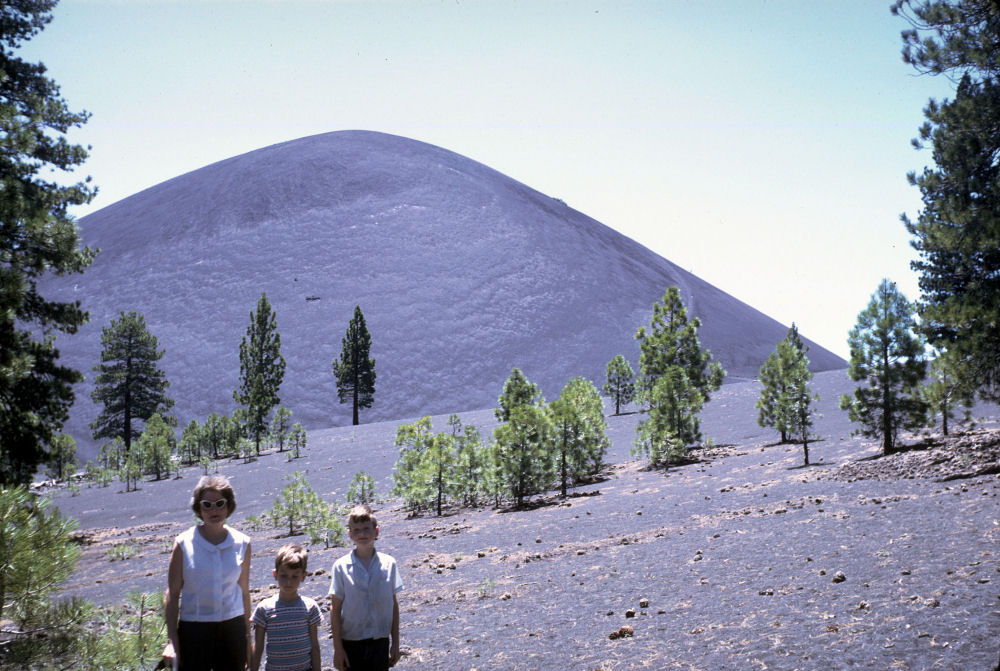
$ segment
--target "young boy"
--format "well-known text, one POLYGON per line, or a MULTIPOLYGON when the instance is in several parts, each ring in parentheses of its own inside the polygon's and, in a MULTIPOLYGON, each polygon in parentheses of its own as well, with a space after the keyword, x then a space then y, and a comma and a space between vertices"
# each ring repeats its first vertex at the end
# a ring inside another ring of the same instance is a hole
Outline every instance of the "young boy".
POLYGON ((331 601, 330 621, 334 646, 334 667, 339 671, 385 671, 400 659, 399 630, 399 608, 396 595, 403 587, 395 561, 391 556, 376 551, 374 545, 379 533, 376 519, 368 505, 359 505, 351 510, 348 521, 349 537, 355 546, 355 550, 334 562, 330 589, 331 601))
POLYGON ((251 671, 259 671, 265 640, 267 654, 266 671, 321 671, 321 656, 318 638, 318 627, 322 622, 321 610, 314 600, 299 595, 298 590, 306 575, 308 554, 300 545, 286 545, 279 549, 275 561, 274 576, 279 586, 279 594, 266 599, 257 605, 251 619, 255 626, 255 637, 250 667, 251 671))

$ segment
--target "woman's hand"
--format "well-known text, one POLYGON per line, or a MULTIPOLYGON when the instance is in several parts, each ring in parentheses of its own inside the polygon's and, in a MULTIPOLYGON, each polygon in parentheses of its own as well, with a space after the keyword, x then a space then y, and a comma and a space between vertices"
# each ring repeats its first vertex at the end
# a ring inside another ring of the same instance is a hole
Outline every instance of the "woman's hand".
POLYGON ((179 647, 175 646, 169 639, 163 651, 160 667, 172 671, 175 667, 176 661, 178 654, 179 647))

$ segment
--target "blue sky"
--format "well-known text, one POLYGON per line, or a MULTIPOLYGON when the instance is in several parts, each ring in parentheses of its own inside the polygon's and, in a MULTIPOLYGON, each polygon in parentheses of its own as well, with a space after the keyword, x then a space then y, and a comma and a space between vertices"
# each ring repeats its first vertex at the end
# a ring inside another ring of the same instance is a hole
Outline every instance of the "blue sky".
POLYGON ((70 138, 94 149, 80 173, 92 176, 101 193, 79 216, 179 174, 256 148, 317 133, 349 129, 377 130, 429 142, 480 161, 599 220, 785 324, 796 322, 803 334, 846 358, 846 336, 883 276, 894 280, 911 300, 918 296, 908 235, 897 217, 920 209, 919 193, 905 177, 930 161, 930 151, 911 148, 927 99, 951 96, 951 82, 917 75, 900 60, 902 20, 889 14, 889 0, 723 0, 700 2, 407 0, 403 1, 61 0, 49 27, 20 50, 23 57, 44 62, 72 108, 92 112, 92 120, 70 138))

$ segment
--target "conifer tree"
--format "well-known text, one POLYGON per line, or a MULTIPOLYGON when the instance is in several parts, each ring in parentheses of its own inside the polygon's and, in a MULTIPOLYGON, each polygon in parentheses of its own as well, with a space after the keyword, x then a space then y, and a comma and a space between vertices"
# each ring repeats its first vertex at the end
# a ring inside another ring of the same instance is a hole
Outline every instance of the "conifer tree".
POLYGON ((139 439, 137 451, 141 458, 145 471, 154 475, 157 481, 170 474, 170 460, 173 453, 175 440, 173 429, 157 414, 153 414, 146 423, 145 429, 139 439))
POLYGON ((516 507, 521 508, 530 496, 544 492, 551 487, 555 478, 555 463, 552 453, 552 425, 545 408, 539 405, 527 404, 514 406, 509 410, 507 422, 498 426, 494 431, 500 475, 504 489, 508 492, 516 507))
POLYGON ((254 440, 255 452, 259 457, 261 437, 268 429, 268 416, 273 408, 280 403, 279 392, 286 366, 286 362, 280 352, 280 335, 277 329, 276 315, 272 310, 266 294, 262 292, 255 311, 251 311, 250 324, 240 346, 241 371, 239 388, 233 393, 234 399, 246 410, 247 428, 254 440))
POLYGON ((69 207, 90 202, 97 190, 86 181, 68 185, 65 177, 88 158, 86 148, 66 141, 68 131, 85 123, 90 114, 71 112, 54 81, 47 77, 44 64, 27 62, 14 54, 23 44, 38 34, 51 20, 55 0, 38 0, 31 2, 0 2, 0 207, 0 485, 26 484, 46 457, 46 448, 63 426, 74 399, 73 384, 83 380, 80 372, 60 364, 55 335, 59 332, 72 334, 89 318, 78 301, 62 302, 43 297, 38 290, 39 279, 49 272, 61 275, 83 272, 93 259, 95 251, 81 245, 78 232, 69 207))
POLYGON ((757 422, 762 427, 771 426, 780 432, 782 444, 788 442, 794 425, 799 421, 796 404, 801 398, 801 384, 808 384, 812 377, 806 353, 808 349, 801 340, 794 322, 784 339, 777 344, 775 351, 770 354, 760 369, 759 378, 763 388, 756 404, 759 412, 757 422))
POLYGON ((53 478, 59 480, 65 480, 77 471, 77 460, 76 456, 77 446, 73 437, 67 434, 62 433, 55 436, 50 445, 49 457, 47 463, 48 471, 53 478))
POLYGON ((452 430, 452 438, 455 444, 454 468, 455 480, 455 489, 454 496, 459 499, 462 505, 474 507, 478 504, 479 495, 485 492, 485 481, 486 459, 482 438, 477 427, 472 425, 463 425, 458 415, 452 414, 449 418, 449 426, 452 430))
POLYGON ((609 442, 606 433, 607 424, 603 414, 603 403, 597 390, 590 381, 582 377, 575 377, 568 382, 559 398, 547 406, 554 432, 556 466, 561 495, 566 498, 568 486, 598 473, 602 467, 609 442))
POLYGON ((712 361, 711 352, 701 347, 697 333, 701 321, 696 317, 689 320, 677 287, 670 286, 661 302, 655 303, 649 328, 641 327, 635 336, 640 344, 640 375, 636 385, 638 400, 645 405, 649 417, 638 425, 634 452, 648 454, 654 464, 683 459, 688 446, 701 440, 698 414, 711 393, 721 386, 725 373, 719 362, 712 361))
POLYGON ((494 410, 494 414, 499 421, 504 422, 509 421, 511 411, 518 406, 543 404, 545 400, 541 398, 539 387, 528 380, 519 368, 514 368, 506 381, 501 395, 498 399, 499 407, 494 410))
POLYGON ((913 306, 890 280, 883 279, 866 309, 859 314, 857 323, 849 334, 850 362, 848 374, 853 381, 865 383, 856 388, 853 397, 842 395, 839 406, 848 412, 850 420, 861 425, 859 431, 863 436, 881 438, 883 454, 894 450, 900 431, 919 428, 924 425, 926 405, 918 392, 926 371, 922 340, 917 333, 913 306))
POLYGON ((969 421, 971 414, 969 409, 974 403, 975 389, 974 376, 969 373, 967 367, 968 363, 951 352, 941 352, 930 361, 928 379, 920 391, 921 396, 927 405, 931 415, 940 415, 942 420, 942 430, 944 435, 949 435, 949 422, 956 419, 955 411, 960 405, 966 408, 961 416, 961 421, 969 421))
POLYGON ((431 506, 434 498, 431 474, 431 470, 425 467, 425 453, 432 441, 431 421, 428 415, 415 422, 397 427, 395 444, 400 450, 393 474, 393 495, 403 499, 408 508, 415 514, 431 506))
POLYGON ((614 357, 607 365, 606 378, 606 383, 603 388, 605 394, 615 400, 615 415, 619 415, 621 406, 632 401, 635 395, 634 372, 631 366, 624 356, 620 354, 614 357))
POLYGON ((127 455, 134 440, 141 432, 134 422, 138 420, 145 422, 154 414, 163 413, 173 406, 174 401, 165 395, 170 384, 165 374, 157 365, 165 351, 157 349, 158 339, 148 331, 143 315, 135 312, 126 313, 122 312, 118 320, 112 320, 111 325, 103 329, 101 363, 94 367, 96 373, 92 395, 93 401, 104 404, 104 409, 90 425, 94 439, 121 437, 127 455))
POLYGON ((924 110, 925 120, 913 145, 931 144, 935 166, 908 175, 909 181, 920 189, 923 208, 914 221, 902 214, 902 221, 913 238, 911 243, 920 256, 910 264, 919 275, 920 297, 918 304, 921 331, 936 350, 947 351, 963 362, 963 373, 986 400, 1000 401, 1000 162, 1000 48, 1000 17, 995 0, 899 0, 892 5, 892 12, 909 20, 911 27, 903 32, 903 59, 922 74, 945 75, 957 83, 954 100, 930 101, 924 110))
POLYGON ((371 336, 366 326, 365 319, 360 306, 356 306, 342 343, 342 351, 339 359, 332 363, 337 382, 339 403, 351 402, 353 410, 352 421, 353 425, 359 425, 359 408, 371 408, 374 398, 376 373, 375 368, 375 359, 370 357, 371 336))
POLYGON ((278 445, 278 452, 284 451, 286 441, 289 436, 292 412, 283 406, 279 406, 275 411, 270 426, 270 440, 278 445))

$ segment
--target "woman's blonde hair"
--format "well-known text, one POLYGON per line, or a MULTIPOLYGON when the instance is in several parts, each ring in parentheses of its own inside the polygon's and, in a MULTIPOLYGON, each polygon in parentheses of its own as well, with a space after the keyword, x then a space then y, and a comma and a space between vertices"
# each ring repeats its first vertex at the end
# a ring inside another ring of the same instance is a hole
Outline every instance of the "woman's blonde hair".
POLYGON ((215 491, 224 497, 227 502, 227 517, 232 515, 236 508, 236 504, 234 491, 229 481, 225 476, 217 475, 211 476, 204 476, 200 478, 193 492, 191 500, 191 507, 197 517, 201 520, 202 514, 200 502, 203 495, 207 490, 215 491))

